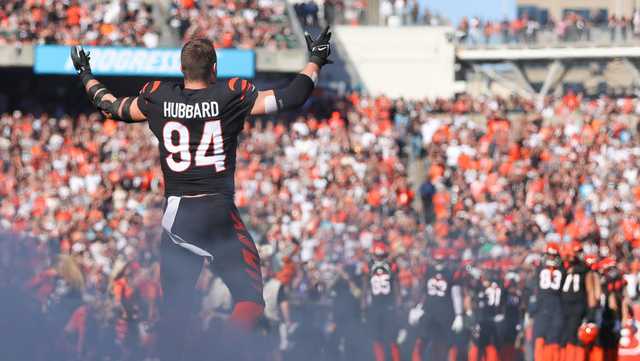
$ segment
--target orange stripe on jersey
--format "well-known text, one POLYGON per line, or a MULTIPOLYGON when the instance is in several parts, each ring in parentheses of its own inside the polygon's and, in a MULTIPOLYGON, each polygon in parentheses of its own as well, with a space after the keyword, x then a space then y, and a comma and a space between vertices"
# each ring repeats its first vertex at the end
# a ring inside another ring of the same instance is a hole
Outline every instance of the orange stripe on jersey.
POLYGON ((248 89, 248 82, 246 80, 242 80, 241 86, 242 90, 241 98, 239 99, 243 100, 244 99, 246 94, 246 90, 248 89))
POLYGON ((160 81, 154 81, 153 84, 152 89, 151 87, 150 93, 152 93, 156 91, 159 87, 160 85, 160 81))
POLYGON ((239 80, 237 77, 235 78, 230 79, 228 83, 228 87, 229 87, 231 91, 235 91, 235 87, 238 80, 239 80))
POLYGON ((145 93, 147 88, 149 84, 149 82, 146 82, 141 91, 140 90, 140 94, 145 93))

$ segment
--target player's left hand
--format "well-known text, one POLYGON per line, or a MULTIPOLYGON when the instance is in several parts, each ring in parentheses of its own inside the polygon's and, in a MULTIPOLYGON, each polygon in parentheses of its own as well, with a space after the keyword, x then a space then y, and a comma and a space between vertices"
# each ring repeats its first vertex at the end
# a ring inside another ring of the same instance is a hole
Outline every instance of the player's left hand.
POLYGON ((462 315, 456 315, 451 327, 451 330, 456 333, 460 333, 463 329, 464 325, 464 321, 462 315))
POLYGON ((309 53, 309 61, 321 67, 324 65, 334 63, 329 59, 328 59, 331 53, 331 46, 330 39, 332 34, 329 30, 329 26, 327 26, 319 36, 314 40, 309 33, 305 32, 305 38, 307 45, 309 53))
POLYGON ((84 49, 80 46, 76 45, 71 47, 71 54, 70 54, 73 65, 79 75, 87 74, 91 74, 90 59, 90 53, 88 52, 85 53, 84 49))

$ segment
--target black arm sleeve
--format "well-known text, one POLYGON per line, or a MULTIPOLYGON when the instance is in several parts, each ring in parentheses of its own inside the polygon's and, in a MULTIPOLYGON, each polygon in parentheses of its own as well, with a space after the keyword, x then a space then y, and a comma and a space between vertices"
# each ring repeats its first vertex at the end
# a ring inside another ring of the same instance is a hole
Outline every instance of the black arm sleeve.
POLYGON ((126 98, 117 98, 114 102, 108 101, 104 101, 100 102, 97 106, 99 110, 109 113, 111 119, 128 123, 133 123, 137 121, 131 119, 130 112, 130 107, 132 102, 134 98, 128 97, 126 98), (120 107, 124 103, 122 114, 119 113, 120 107))
POLYGON ((274 92, 277 104, 278 110, 290 110, 298 108, 304 104, 311 94, 314 88, 314 82, 309 76, 302 74, 297 74, 290 84, 284 88, 274 90, 274 92))

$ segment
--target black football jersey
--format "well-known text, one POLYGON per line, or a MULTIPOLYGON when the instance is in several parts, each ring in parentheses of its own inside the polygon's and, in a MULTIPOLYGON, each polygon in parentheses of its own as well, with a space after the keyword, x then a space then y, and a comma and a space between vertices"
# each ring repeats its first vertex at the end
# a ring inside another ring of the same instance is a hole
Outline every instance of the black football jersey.
POLYGON ((205 194, 221 194, 232 198, 234 194, 234 179, 236 155, 239 134, 243 128, 245 118, 250 112, 257 98, 258 91, 249 81, 234 78, 227 81, 220 81, 210 84, 207 88, 195 90, 185 89, 183 85, 178 83, 156 81, 147 83, 142 89, 138 101, 139 108, 147 118, 149 127, 159 142, 160 159, 164 178, 166 196, 175 196, 205 194))
POLYGON ((613 267, 606 270, 604 270, 601 278, 602 290, 603 293, 608 296, 609 294, 622 295, 624 291, 626 286, 626 282, 621 271, 617 267, 613 267))
POLYGON ((481 285, 477 291, 475 305, 478 313, 481 320, 493 320, 494 317, 499 314, 503 314, 506 301, 507 292, 499 282, 492 282, 487 286, 481 285))
POLYGON ((522 315, 522 309, 523 303, 522 296, 516 291, 511 291, 507 290, 506 294, 504 309, 505 315, 505 319, 514 322, 518 322, 522 315))
POLYGON ((542 310, 550 310, 559 306, 559 303, 561 299, 562 286, 564 278, 564 270, 561 268, 541 267, 536 270, 536 295, 538 307, 542 310), (550 307, 545 307, 546 304, 550 307))
POLYGON ((443 316, 448 316, 449 314, 453 314, 453 304, 451 292, 454 282, 453 272, 446 268, 442 270, 438 270, 430 266, 425 274, 426 290, 425 309, 430 310, 427 312, 442 313, 443 316))
POLYGON ((369 266, 369 283, 372 300, 372 306, 393 306, 394 302, 394 293, 396 285, 396 269, 395 265, 387 261, 373 261, 369 266))
POLYGON ((587 301, 586 286, 586 278, 588 271, 587 266, 582 263, 580 263, 569 266, 564 273, 564 276, 562 288, 562 298, 563 302, 571 304, 578 304, 586 306, 587 301))

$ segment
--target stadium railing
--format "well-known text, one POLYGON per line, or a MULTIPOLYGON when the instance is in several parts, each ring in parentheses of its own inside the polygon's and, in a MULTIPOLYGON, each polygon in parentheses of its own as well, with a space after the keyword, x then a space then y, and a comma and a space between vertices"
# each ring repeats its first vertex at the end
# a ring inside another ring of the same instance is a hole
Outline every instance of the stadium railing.
POLYGON ((631 30, 623 31, 618 28, 610 28, 601 26, 583 29, 571 28, 566 29, 564 33, 559 33, 555 28, 542 28, 530 33, 523 31, 516 33, 510 32, 494 32, 487 37, 480 28, 471 30, 467 32, 455 31, 454 40, 458 46, 471 49, 510 48, 577 47, 607 47, 640 46, 640 37, 631 30))

